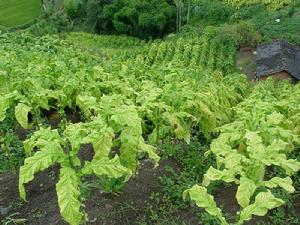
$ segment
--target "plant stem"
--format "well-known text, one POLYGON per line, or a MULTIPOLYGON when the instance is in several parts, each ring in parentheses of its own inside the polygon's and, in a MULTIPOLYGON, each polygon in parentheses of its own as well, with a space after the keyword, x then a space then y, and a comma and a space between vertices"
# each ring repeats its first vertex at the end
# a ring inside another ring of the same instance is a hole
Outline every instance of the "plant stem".
POLYGON ((157 147, 159 145, 160 131, 159 116, 159 110, 157 107, 156 112, 156 131, 157 129, 156 143, 157 147))
POLYGON ((61 120, 61 128, 64 129, 66 128, 67 124, 67 120, 65 112, 63 108, 61 107, 60 106, 58 110, 61 120))
POLYGON ((10 168, 15 172, 16 170, 16 168, 13 162, 13 158, 12 157, 10 148, 7 142, 5 140, 3 147, 4 145, 4 149, 6 154, 9 161, 10 168))

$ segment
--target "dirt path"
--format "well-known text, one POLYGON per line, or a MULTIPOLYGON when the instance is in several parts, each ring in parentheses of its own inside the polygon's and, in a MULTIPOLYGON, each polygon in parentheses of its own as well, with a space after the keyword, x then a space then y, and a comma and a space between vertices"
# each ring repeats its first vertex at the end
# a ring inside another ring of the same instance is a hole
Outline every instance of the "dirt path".
POLYGON ((246 75, 247 75, 249 81, 253 81, 255 80, 256 72, 256 56, 254 50, 253 50, 249 48, 244 48, 239 51, 236 57, 236 68, 242 73, 246 75))

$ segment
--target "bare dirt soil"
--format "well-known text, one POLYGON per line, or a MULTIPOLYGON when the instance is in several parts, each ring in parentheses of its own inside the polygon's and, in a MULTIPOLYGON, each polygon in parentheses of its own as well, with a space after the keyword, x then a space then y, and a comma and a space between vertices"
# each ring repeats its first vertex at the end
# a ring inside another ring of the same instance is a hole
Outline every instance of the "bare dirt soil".
POLYGON ((236 68, 244 74, 247 75, 249 81, 253 81, 255 80, 256 72, 256 59, 255 50, 254 50, 250 48, 242 48, 238 53, 236 59, 236 68))
MULTIPOLYGON (((124 192, 120 196, 110 193, 104 193, 99 190, 94 191, 89 199, 84 203, 88 214, 89 222, 86 224, 113 225, 128 224, 132 225, 139 224, 143 221, 147 222, 151 213, 149 207, 149 199, 152 193, 161 191, 159 177, 166 174, 164 167, 167 165, 177 169, 178 167, 175 161, 171 160, 167 160, 161 161, 160 166, 154 170, 152 164, 147 160, 141 162, 141 168, 136 177, 132 178, 126 186, 124 192)), ((19 200, 18 189, 18 174, 10 173, 0 175, 0 208, 7 210, 4 215, 0 215, 0 221, 13 214, 17 213, 14 218, 23 219, 27 220, 26 224, 35 225, 62 225, 66 224, 61 219, 57 203, 57 197, 55 191, 55 184, 57 180, 58 168, 52 168, 36 175, 35 180, 26 186, 28 203, 19 200)), ((186 224, 195 225, 200 224, 197 215, 193 209, 179 211, 177 215, 174 215, 174 221, 177 220, 178 224, 186 224)), ((156 224, 161 224, 158 220, 156 224)))
MULTIPOLYGON (((168 176, 164 166, 171 166, 175 171, 179 171, 180 167, 175 160, 169 159, 160 161, 160 166, 154 170, 150 160, 142 160, 138 174, 128 182, 123 193, 119 195, 111 193, 106 193, 96 188, 92 193, 90 198, 84 202, 85 208, 89 220, 88 225, 170 225, 201 225, 199 214, 200 210, 196 206, 191 206, 185 209, 180 209, 170 215, 172 222, 166 222, 166 218, 161 218, 153 219, 153 203, 150 199, 153 193, 161 193, 162 188, 159 177, 164 175, 168 176)), ((11 214, 13 219, 24 219, 28 225, 67 225, 61 218, 58 208, 55 187, 57 180, 59 168, 53 167, 36 175, 35 180, 26 186, 28 202, 24 202, 19 199, 18 186, 18 174, 12 173, 0 174, 0 221, 5 221, 11 214)), ((221 206, 230 222, 234 222, 235 218, 235 214, 239 209, 235 196, 237 188, 234 186, 225 186, 221 185, 215 192, 215 199, 218 205, 221 206)), ((256 217, 245 225, 264 224, 268 221, 267 217, 256 217)), ((300 216, 300 195, 295 202, 295 212, 300 216)))

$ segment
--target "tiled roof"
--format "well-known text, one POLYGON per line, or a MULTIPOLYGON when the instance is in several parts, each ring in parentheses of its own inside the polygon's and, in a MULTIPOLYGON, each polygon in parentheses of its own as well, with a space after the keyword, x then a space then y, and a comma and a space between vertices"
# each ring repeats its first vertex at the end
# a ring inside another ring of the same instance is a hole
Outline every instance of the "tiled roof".
POLYGON ((279 40, 273 42, 269 44, 265 44, 258 46, 257 51, 257 77, 261 77, 284 71, 288 72, 290 75, 299 80, 300 80, 300 49, 296 46, 292 45, 285 41, 279 40))

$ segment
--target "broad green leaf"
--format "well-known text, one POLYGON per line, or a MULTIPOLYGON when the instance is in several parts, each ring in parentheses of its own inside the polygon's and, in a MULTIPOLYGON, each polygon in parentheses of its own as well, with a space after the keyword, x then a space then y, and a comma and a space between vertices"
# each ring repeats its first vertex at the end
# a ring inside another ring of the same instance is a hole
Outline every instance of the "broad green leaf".
POLYGON ((72 149, 70 154, 73 156, 73 155, 77 155, 81 145, 91 143, 92 141, 88 136, 89 134, 89 130, 85 128, 83 123, 77 123, 75 124, 69 124, 66 128, 64 132, 65 137, 69 140, 72 149))
POLYGON ((261 192, 256 196, 255 201, 254 203, 248 206, 241 211, 240 215, 239 224, 244 224, 242 223, 249 220, 253 217, 251 215, 262 216, 266 215, 269 210, 276 208, 284 204, 284 201, 280 199, 275 197, 270 191, 266 192, 261 192))
POLYGON ((236 195, 237 200, 240 206, 243 208, 247 207, 249 205, 251 196, 253 195, 257 187, 256 187, 255 183, 251 180, 245 177, 241 177, 240 182, 240 186, 239 184, 238 189, 236 195))
POLYGON ((120 137, 121 142, 120 155, 121 164, 128 168, 129 168, 133 171, 135 171, 137 167, 137 160, 138 148, 140 143, 140 139, 141 135, 139 127, 131 127, 129 126, 122 130, 120 137))
POLYGON ((221 221, 222 225, 226 225, 228 224, 222 214, 221 209, 216 206, 216 203, 213 196, 207 193, 207 189, 201 186, 197 185, 196 185, 189 189, 185 190, 183 193, 183 199, 186 200, 187 198, 187 196, 189 196, 191 200, 195 202, 198 207, 203 208, 210 214, 210 215, 215 216, 221 221))
POLYGON ((114 130, 110 127, 108 127, 107 123, 104 121, 102 117, 98 116, 94 118, 93 117, 93 121, 85 124, 85 128, 90 131, 89 132, 89 139, 90 139, 94 149, 95 155, 94 154, 94 159, 100 159, 103 157, 108 157, 110 152, 113 145, 113 141, 115 137, 114 130))
POLYGON ((285 170, 288 175, 291 175, 299 171, 300 169, 300 162, 294 159, 289 159, 287 160, 282 160, 281 163, 281 167, 285 170))
POLYGON ((142 90, 143 91, 139 92, 137 97, 136 98, 136 103, 142 104, 145 105, 149 104, 150 102, 154 102, 158 97, 159 96, 162 94, 163 90, 159 88, 157 88, 155 83, 153 82, 147 81, 143 81, 142 90))
POLYGON ((272 114, 267 116, 267 123, 270 123, 268 124, 275 126, 273 125, 278 125, 285 119, 283 115, 277 112, 273 112, 272 114))
POLYGON ((0 96, 0 122, 4 120, 6 116, 6 112, 9 107, 10 107, 13 102, 14 97, 18 94, 16 92, 12 92, 14 93, 7 94, 3 96, 0 96))
POLYGON ((31 107, 25 104, 21 103, 19 103, 15 108, 15 116, 20 125, 25 129, 28 129, 28 114, 31 110, 31 107))
POLYGON ((49 92, 51 92, 51 90, 40 88, 39 87, 39 92, 34 94, 31 98, 32 105, 34 105, 38 106, 43 109, 49 110, 50 109, 49 100, 52 97, 48 97, 49 92))
POLYGON ((141 120, 138 115, 137 110, 132 106, 123 106, 115 110, 114 111, 112 117, 111 115, 111 120, 115 122, 117 125, 122 126, 126 126, 136 127, 134 126, 140 127, 141 125, 141 120))
POLYGON ((230 140, 229 139, 228 135, 223 135, 221 134, 218 139, 213 140, 211 144, 210 149, 212 152, 213 153, 218 156, 226 156, 231 153, 232 153, 232 147, 226 143, 230 140))
POLYGON ((258 134, 257 132, 247 132, 245 136, 247 140, 246 145, 247 143, 247 152, 248 152, 251 159, 255 159, 259 160, 263 158, 264 158, 265 152, 265 147, 262 143, 262 139, 261 138, 258 134))
POLYGON ((270 151, 269 154, 265 156, 266 157, 262 159, 262 162, 266 165, 271 166, 269 165, 274 165, 279 166, 284 169, 287 174, 287 175, 291 175, 299 171, 300 169, 300 162, 294 159, 285 159, 287 158, 286 154, 282 154, 274 152, 272 155, 270 151))
POLYGON ((152 133, 148 136, 148 138, 147 142, 152 145, 154 145, 161 140, 168 136, 174 132, 174 130, 171 126, 167 126, 163 125, 158 127, 160 128, 159 129, 155 128, 152 133), (159 132, 159 136, 158 134, 159 132))
POLYGON ((257 132, 252 132, 248 131, 245 136, 247 140, 247 145, 250 146, 260 145, 262 143, 262 139, 261 138, 258 134, 257 132))
POLYGON ((184 125, 183 121, 180 120, 176 115, 177 114, 171 113, 167 113, 165 114, 169 121, 169 122, 171 125, 175 130, 174 130, 176 138, 185 140, 185 141, 188 145, 190 142, 190 134, 189 130, 186 125, 184 125))
POLYGON ((98 160, 94 160, 90 162, 85 162, 85 166, 83 167, 82 172, 84 174, 90 174, 94 173, 96 175, 100 177, 102 176, 106 176, 110 178, 119 178, 125 176, 127 181, 131 176, 132 174, 131 170, 121 165, 120 160, 118 156, 116 156, 112 159, 107 158, 103 158, 98 160))
POLYGON ((232 151, 232 153, 228 154, 225 158, 223 163, 224 163, 225 168, 232 171, 236 171, 238 172, 242 171, 242 160, 246 157, 243 157, 243 155, 236 152, 232 151))
POLYGON ((93 144, 94 150, 95 152, 94 159, 100 159, 104 157, 108 157, 111 150, 113 144, 113 140, 115 136, 113 130, 110 128, 108 128, 104 130, 103 133, 101 132, 98 138, 98 134, 95 139, 94 137, 93 144))
POLYGON ((150 145, 146 144, 143 138, 141 136, 140 140, 139 147, 143 153, 144 152, 147 153, 150 159, 154 161, 155 165, 156 168, 158 165, 158 161, 159 163, 160 158, 156 153, 156 148, 150 145))
POLYGON ((209 108, 206 104, 200 101, 198 101, 197 104, 198 109, 201 114, 200 120, 199 123, 202 130, 202 131, 206 137, 209 137, 209 133, 213 131, 216 127, 216 120, 217 120, 216 116, 209 108))
POLYGON ((4 92, 8 91, 8 74, 7 72, 0 69, 0 93, 6 93, 4 92))
POLYGON ((33 180, 34 178, 35 173, 42 171, 53 165, 58 162, 63 161, 66 157, 62 150, 60 146, 54 145, 49 145, 44 147, 45 148, 40 151, 39 151, 32 156, 25 159, 24 164, 24 165, 20 167, 19 182, 19 187, 20 197, 25 200, 26 198, 26 194, 25 190, 24 185, 33 180))
POLYGON ((190 144, 190 134, 189 129, 183 126, 179 125, 175 130, 175 134, 176 138, 181 139, 182 139, 188 144, 190 144))
POLYGON ((285 142, 279 139, 280 140, 276 139, 278 140, 274 140, 266 149, 267 153, 265 154, 271 154, 271 155, 275 153, 273 152, 280 153, 288 153, 289 151, 288 147, 288 143, 285 142))
POLYGON ((233 173, 229 170, 223 169, 225 170, 218 170, 212 167, 210 167, 206 173, 203 178, 203 186, 208 187, 212 180, 213 181, 221 180, 227 183, 234 182, 236 181, 236 178, 235 178, 233 173))
POLYGON ((70 153, 73 156, 77 155, 80 148, 82 144, 92 144, 94 148, 95 154, 95 158, 107 157, 110 152, 114 135, 112 128, 108 127, 104 121, 101 117, 94 117, 92 122, 83 123, 69 124, 66 128, 64 132, 65 137, 68 139, 71 145, 72 149, 70 153))
POLYGON ((264 185, 269 188, 274 188, 279 186, 280 187, 284 189, 289 193, 293 193, 295 190, 295 188, 293 186, 293 182, 291 178, 289 177, 284 178, 276 177, 275 177, 268 181, 266 181, 265 180, 264 185))
POLYGON ((96 98, 91 96, 86 96, 78 95, 76 99, 76 104, 82 111, 86 117, 90 117, 92 115, 91 110, 95 110, 97 107, 98 103, 96 98))
POLYGON ((58 204, 60 208, 60 212, 65 221, 66 221, 71 225, 79 225, 82 220, 84 215, 81 211, 80 192, 79 186, 80 182, 80 179, 76 173, 72 168, 66 167, 64 167, 60 169, 60 174, 58 183, 56 184, 56 188, 58 200, 58 204))
POLYGON ((57 145, 63 145, 64 143, 58 132, 59 131, 55 129, 53 130, 50 128, 41 128, 41 129, 37 131, 28 139, 24 141, 24 149, 27 155, 31 155, 32 150, 36 147, 40 149, 43 148, 49 144, 52 145, 53 145, 54 142, 57 145))
POLYGON ((251 178, 255 183, 259 183, 259 182, 263 181, 265 174, 265 165, 259 161, 257 160, 249 160, 249 163, 250 165, 245 166, 244 169, 247 177, 251 178))

